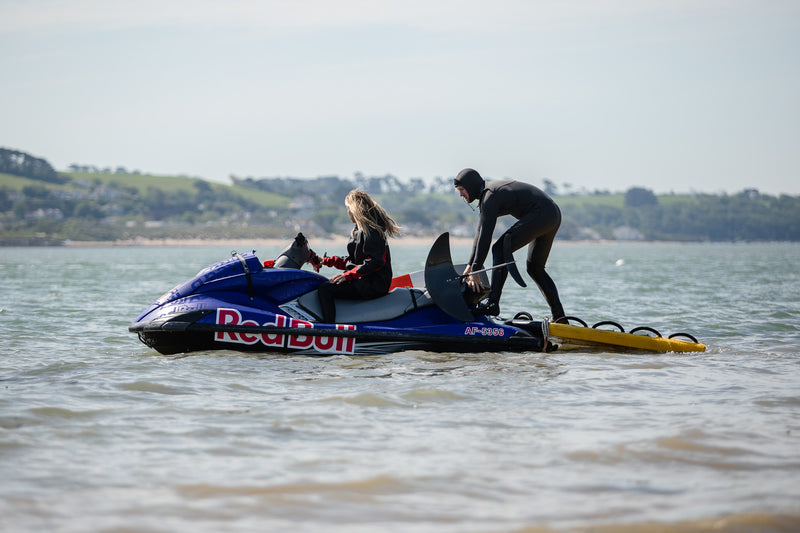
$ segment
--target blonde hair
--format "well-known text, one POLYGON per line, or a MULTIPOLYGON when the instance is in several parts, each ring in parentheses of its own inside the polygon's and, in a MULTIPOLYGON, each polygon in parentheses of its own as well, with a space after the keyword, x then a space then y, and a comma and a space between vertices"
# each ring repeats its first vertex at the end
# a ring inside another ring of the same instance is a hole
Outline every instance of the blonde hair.
POLYGON ((382 237, 393 236, 400 233, 400 228, 396 223, 379 204, 374 201, 366 192, 355 189, 349 192, 345 199, 345 205, 350 211, 355 222, 357 228, 364 233, 368 233, 372 230, 378 231, 382 237))

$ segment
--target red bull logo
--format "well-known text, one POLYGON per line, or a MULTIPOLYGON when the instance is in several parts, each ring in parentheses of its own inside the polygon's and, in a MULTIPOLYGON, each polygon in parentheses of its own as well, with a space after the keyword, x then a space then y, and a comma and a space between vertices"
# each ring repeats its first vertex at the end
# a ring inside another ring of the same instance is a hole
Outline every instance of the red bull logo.
MULTIPOLYGON (((228 332, 215 332, 214 340, 218 341, 251 345, 259 343, 269 347, 284 348, 300 350, 312 349, 321 353, 332 353, 353 354, 355 350, 355 337, 334 337, 328 336, 287 334, 228 332)), ((240 312, 236 309, 218 308, 216 315, 216 324, 223 325, 264 326, 314 329, 314 323, 282 315, 276 315, 273 321, 260 324, 253 320, 243 320, 240 312)), ((336 330, 356 330, 354 325, 336 324, 336 330)))

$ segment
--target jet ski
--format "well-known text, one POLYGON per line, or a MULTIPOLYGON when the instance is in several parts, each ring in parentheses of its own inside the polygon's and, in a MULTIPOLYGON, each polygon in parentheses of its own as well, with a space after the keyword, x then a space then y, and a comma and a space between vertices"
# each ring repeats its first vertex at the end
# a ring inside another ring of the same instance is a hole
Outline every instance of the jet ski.
POLYGON ((477 296, 468 291, 451 260, 448 233, 441 234, 430 250, 420 284, 419 273, 397 277, 388 295, 370 300, 336 300, 336 324, 324 324, 316 288, 329 278, 301 268, 314 255, 302 233, 273 261, 261 262, 254 252, 234 253, 230 258, 211 265, 158 298, 129 328, 145 344, 163 354, 170 354, 219 349, 323 355, 337 354, 366 355, 412 350, 461 353, 519 351, 551 351, 556 347, 544 339, 540 321, 497 322, 486 316, 474 315, 470 308, 477 296))
MULTIPOLYGON (((605 321, 590 328, 581 320, 569 316, 555 322, 534 319, 523 311, 510 320, 500 321, 475 313, 475 305, 484 294, 472 293, 454 265, 451 258, 448 232, 439 236, 429 251, 424 271, 396 276, 388 295, 370 300, 339 300, 335 301, 337 324, 323 323, 317 288, 329 278, 301 268, 315 256, 306 239, 301 232, 277 259, 261 262, 254 252, 234 253, 230 258, 211 265, 158 298, 129 328, 145 344, 163 354, 170 354, 219 349, 316 355, 372 355, 408 350, 466 353, 489 352, 551 352, 560 348, 628 349, 665 352, 705 351, 705 347, 688 334, 678 334, 665 338, 649 327, 656 337, 625 332, 617 323, 605 321), (613 324, 621 331, 605 331, 596 327, 602 324, 613 324), (579 320, 584 327, 569 325, 569 319, 579 320)), ((481 274, 483 286, 489 286, 484 270, 481 274)))

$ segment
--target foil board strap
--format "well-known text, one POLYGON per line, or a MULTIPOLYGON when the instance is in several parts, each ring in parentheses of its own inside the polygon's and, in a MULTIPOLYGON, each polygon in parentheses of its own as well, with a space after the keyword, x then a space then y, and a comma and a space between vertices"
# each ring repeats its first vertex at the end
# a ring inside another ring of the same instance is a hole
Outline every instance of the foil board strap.
POLYGON ((550 339, 556 338, 568 340, 574 340, 593 344, 617 346, 661 352, 705 352, 706 346, 702 344, 674 338, 656 337, 572 325, 552 322, 547 324, 550 339))

